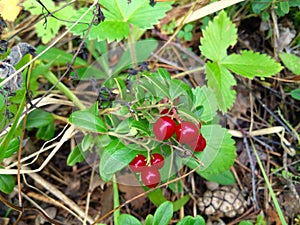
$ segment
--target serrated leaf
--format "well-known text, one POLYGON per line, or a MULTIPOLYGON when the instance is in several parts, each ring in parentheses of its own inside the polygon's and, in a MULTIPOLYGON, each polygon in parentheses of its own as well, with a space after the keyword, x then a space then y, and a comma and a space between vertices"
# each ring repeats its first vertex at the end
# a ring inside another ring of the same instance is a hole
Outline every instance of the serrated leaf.
POLYGON ((280 53, 279 56, 284 65, 292 72, 297 75, 299 75, 300 73, 300 57, 299 57, 296 55, 288 53, 280 53))
POLYGON ((250 51, 241 51, 241 55, 236 54, 232 54, 223 59, 221 63, 222 65, 223 66, 235 73, 243 76, 249 78, 254 78, 255 76, 264 77, 268 77, 274 75, 279 72, 282 68, 281 65, 269 56, 265 54, 261 54, 256 52, 250 51))
POLYGON ((113 174, 127 166, 139 152, 139 151, 130 147, 132 145, 129 145, 125 146, 122 142, 118 140, 114 140, 107 146, 105 148, 101 157, 99 166, 99 170, 101 178, 105 181, 109 181, 112 178, 113 174))
MULTIPOLYGON (((234 141, 228 133, 226 129, 221 127, 220 125, 203 125, 201 129, 201 134, 206 138, 207 145, 203 152, 198 153, 198 152, 194 153, 197 158, 204 164, 204 167, 200 167, 197 171, 198 174, 206 174, 204 175, 212 174, 216 174, 221 173, 228 170, 233 164, 236 156, 235 151, 234 141)), ((188 161, 184 162, 188 167, 193 168, 199 166, 199 162, 192 158, 191 157, 188 161)))
POLYGON ((77 163, 83 162, 85 159, 88 153, 88 151, 85 151, 85 152, 81 150, 79 146, 77 146, 79 145, 75 146, 73 150, 72 150, 68 156, 67 161, 67 165, 69 166, 73 166, 77 163))
POLYGON ((157 209, 154 215, 153 221, 153 225, 165 225, 169 224, 170 221, 173 215, 173 207, 172 203, 167 201, 167 202, 162 203, 157 209))
POLYGON ((0 191, 1 191, 7 194, 10 194, 13 190, 15 186, 15 184, 14 177, 12 175, 0 174, 0 191))
POLYGON ((235 100, 236 94, 236 93, 232 88, 233 85, 236 85, 236 81, 231 73, 227 69, 215 62, 207 62, 206 65, 206 76, 208 83, 207 83, 209 87, 213 90, 217 99, 220 110, 224 113, 225 112, 232 106, 235 100))
POLYGON ((120 225, 122 224, 131 225, 142 225, 142 224, 138 219, 131 215, 127 214, 122 214, 118 217, 118 221, 120 225))
POLYGON ((203 108, 200 119, 205 122, 207 123, 213 120, 213 118, 217 115, 218 103, 215 94, 214 94, 212 89, 206 86, 202 86, 200 89, 200 87, 196 87, 196 88, 192 90, 195 97, 194 100, 194 107, 196 108, 202 106, 203 108))
MULTIPOLYGON (((129 31, 131 26, 137 27, 144 30, 150 28, 154 25, 158 23, 159 19, 163 18, 166 12, 171 9, 171 3, 158 3, 157 9, 155 10, 150 6, 148 0, 132 1, 130 5, 128 2, 123 0, 105 0, 100 2, 103 6, 102 11, 106 19, 97 26, 92 26, 88 35, 88 39, 107 40, 112 41, 116 39, 118 41, 128 37, 129 31)), ((81 24, 77 24, 72 30, 71 32, 77 35, 83 36, 84 30, 87 30, 88 25, 81 24)), ((72 20, 78 19, 88 8, 82 8, 75 13, 77 14, 73 14, 72 20)), ((84 18, 82 22, 90 23, 93 17, 92 12, 89 12, 84 18)))
POLYGON ((99 118, 100 117, 88 111, 75 111, 70 115, 69 120, 72 124, 76 126, 92 132, 106 132, 107 130, 106 123, 105 125, 104 121, 99 118))
POLYGON ((216 16, 213 20, 209 22, 207 27, 203 32, 203 36, 200 40, 201 44, 199 48, 200 48, 202 54, 209 59, 213 61, 218 61, 223 59, 227 54, 227 48, 236 44, 237 38, 237 29, 234 25, 230 20, 225 11, 221 11, 218 16, 216 16))
POLYGON ((26 124, 26 128, 28 129, 35 128, 39 128, 48 125, 49 123, 53 123, 54 119, 53 115, 51 113, 38 109, 37 109, 33 111, 27 116, 26 124))

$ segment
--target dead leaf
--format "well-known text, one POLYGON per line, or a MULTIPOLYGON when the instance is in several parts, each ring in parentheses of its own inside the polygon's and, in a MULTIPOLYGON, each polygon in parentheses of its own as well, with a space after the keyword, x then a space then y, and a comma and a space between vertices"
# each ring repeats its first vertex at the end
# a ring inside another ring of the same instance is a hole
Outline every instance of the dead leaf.
MULTIPOLYGON (((125 200, 129 200, 138 195, 144 193, 144 189, 140 186, 140 184, 132 173, 127 173, 118 177, 118 185, 120 192, 123 192, 125 200)), ((143 196, 131 202, 132 207, 136 209, 141 209, 145 203, 146 201, 146 195, 143 196)))
POLYGON ((22 7, 19 6, 19 0, 0 0, 0 13, 4 20, 10 21, 11 22, 15 21, 15 20, 20 12, 22 8, 22 7))

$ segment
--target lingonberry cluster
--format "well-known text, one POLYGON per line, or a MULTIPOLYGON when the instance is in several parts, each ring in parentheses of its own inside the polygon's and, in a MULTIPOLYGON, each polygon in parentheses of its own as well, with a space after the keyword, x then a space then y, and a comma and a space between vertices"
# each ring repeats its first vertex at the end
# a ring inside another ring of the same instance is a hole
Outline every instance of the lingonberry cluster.
POLYGON ((159 169, 161 169, 164 165, 164 158, 161 154, 157 153, 155 153, 151 155, 150 163, 151 164, 147 165, 147 158, 143 155, 139 154, 130 162, 129 166, 133 172, 137 173, 141 173, 141 179, 144 185, 150 188, 154 188, 155 187, 159 184, 160 180, 160 174, 159 169))
MULTIPOLYGON (((201 129, 201 124, 197 125, 191 122, 187 121, 179 121, 178 126, 176 123, 170 116, 166 115, 158 118, 154 124, 153 131, 156 137, 156 139, 162 141, 162 140, 166 140, 173 136, 175 132, 176 136, 176 139, 179 143, 188 145, 193 150, 196 152, 201 152, 205 149, 206 145, 206 141, 202 134, 198 131, 201 129)), ((164 110, 163 110, 162 112, 168 112, 164 110)))

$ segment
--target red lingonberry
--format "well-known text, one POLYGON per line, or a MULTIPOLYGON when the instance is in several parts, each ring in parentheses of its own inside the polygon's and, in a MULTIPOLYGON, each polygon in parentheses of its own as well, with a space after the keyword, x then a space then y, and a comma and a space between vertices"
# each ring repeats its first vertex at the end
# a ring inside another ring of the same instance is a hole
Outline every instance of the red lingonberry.
POLYGON ((158 169, 161 169, 164 165, 164 158, 161 154, 157 153, 153 153, 155 154, 152 154, 150 162, 152 167, 154 167, 158 169))
POLYGON ((195 141, 199 135, 199 130, 197 126, 191 122, 186 121, 182 121, 176 128, 176 140, 183 144, 188 144, 195 141))
POLYGON ((197 141, 194 142, 190 144, 190 147, 196 152, 201 152, 205 149, 206 145, 206 140, 202 135, 201 133, 198 137, 197 141))
POLYGON ((154 125, 153 130, 155 135, 158 140, 166 140, 170 138, 174 133, 176 128, 176 124, 174 120, 167 116, 163 116, 159 118, 158 118, 154 125))
POLYGON ((146 167, 146 162, 147 160, 145 156, 139 154, 130 162, 129 166, 133 172, 138 173, 143 171, 146 167))
POLYGON ((160 174, 157 168, 153 167, 148 167, 142 171, 141 174, 141 179, 144 185, 150 188, 154 188, 155 187, 159 184, 160 180, 160 174))

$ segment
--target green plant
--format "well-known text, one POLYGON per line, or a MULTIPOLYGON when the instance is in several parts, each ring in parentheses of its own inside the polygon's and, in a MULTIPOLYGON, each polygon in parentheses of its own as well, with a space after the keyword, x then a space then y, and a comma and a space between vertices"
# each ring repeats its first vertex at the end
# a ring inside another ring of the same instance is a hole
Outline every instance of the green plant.
POLYGON ((192 24, 188 24, 184 26, 183 29, 178 32, 177 36, 178 38, 182 38, 186 41, 191 41, 193 37, 192 31, 194 27, 194 25, 192 24))

